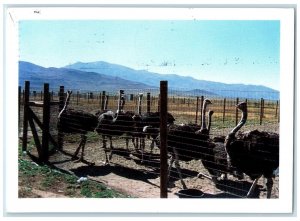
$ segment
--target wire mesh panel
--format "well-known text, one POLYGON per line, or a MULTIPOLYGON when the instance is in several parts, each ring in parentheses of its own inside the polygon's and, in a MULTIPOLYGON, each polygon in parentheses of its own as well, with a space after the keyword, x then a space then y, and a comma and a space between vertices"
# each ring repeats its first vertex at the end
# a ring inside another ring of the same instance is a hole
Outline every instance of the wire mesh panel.
MULTIPOLYGON (((50 158, 51 162, 58 164, 80 176, 88 174, 96 177, 106 175, 112 172, 120 176, 149 183, 149 179, 159 187, 159 182, 155 183, 159 179, 160 173, 159 124, 160 97, 158 89, 125 89, 121 95, 119 91, 87 91, 73 90, 66 108, 69 112, 65 114, 64 119, 69 128, 62 130, 63 136, 63 150, 66 155, 55 155, 50 158), (76 165, 72 158, 77 154, 77 159, 82 156, 87 163, 95 163, 94 169, 90 168, 82 171, 82 164, 76 165), (105 169, 99 166, 109 162, 111 166, 105 169), (80 116, 76 118, 76 114, 80 116)), ((252 184, 251 178, 238 171, 228 171, 228 162, 224 144, 225 138, 239 122, 243 113, 235 107, 240 102, 247 102, 248 114, 246 123, 239 131, 244 132, 257 129, 263 131, 279 133, 279 123, 280 105, 277 99, 255 98, 238 96, 232 91, 232 97, 221 97, 222 92, 211 94, 196 90, 192 91, 169 89, 168 94, 168 124, 169 128, 168 141, 169 158, 175 161, 170 168, 169 180, 177 189, 183 187, 180 175, 187 188, 195 188, 207 193, 207 197, 245 197, 252 184), (203 125, 208 132, 204 135, 199 132, 203 125), (212 104, 207 104, 205 112, 202 111, 207 98, 212 104), (171 132, 177 128, 179 131, 171 132)), ((57 141, 60 108, 58 104, 50 106, 50 134, 57 141)), ((43 94, 36 89, 35 95, 31 90, 30 101, 36 101, 42 100, 43 94)), ((51 88, 51 101, 59 102, 59 91, 51 88)), ((32 111, 42 120, 41 107, 32 107, 32 111)), ((278 197, 278 176, 276 176, 273 191, 275 190, 274 197, 278 197)), ((65 88, 65 92, 61 100, 66 101, 68 88, 65 88)), ((258 198, 263 195, 259 192, 255 192, 253 196, 258 198)), ((265 186, 261 179, 258 183, 259 187, 265 186)), ((20 120, 22 122, 22 103, 21 101, 20 120)), ((38 129, 39 136, 43 132, 38 129)), ((169 189, 175 189, 170 184, 169 189)), ((55 148, 51 144, 49 148, 55 148)), ((20 98, 22 102, 22 93, 20 98)))

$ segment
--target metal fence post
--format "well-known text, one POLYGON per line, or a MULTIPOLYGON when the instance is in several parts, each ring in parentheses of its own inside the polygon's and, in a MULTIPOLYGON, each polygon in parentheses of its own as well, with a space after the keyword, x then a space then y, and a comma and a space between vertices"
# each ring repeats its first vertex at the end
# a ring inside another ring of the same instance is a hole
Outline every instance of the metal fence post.
POLYGON ((168 96, 168 82, 166 81, 161 81, 160 84, 160 197, 162 198, 166 198, 168 197, 167 192, 167 188, 168 176, 167 172, 168 168, 167 155, 167 116, 168 96))

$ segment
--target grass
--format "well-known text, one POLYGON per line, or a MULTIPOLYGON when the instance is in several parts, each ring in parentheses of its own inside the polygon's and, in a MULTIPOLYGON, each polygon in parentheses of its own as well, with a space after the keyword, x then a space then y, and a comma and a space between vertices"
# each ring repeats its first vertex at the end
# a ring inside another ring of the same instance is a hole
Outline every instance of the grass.
POLYGON ((49 192, 55 195, 55 194, 62 197, 90 198, 128 198, 129 196, 123 194, 113 190, 98 182, 89 179, 85 181, 81 182, 77 182, 78 178, 74 175, 63 173, 57 170, 53 169, 46 165, 38 165, 30 160, 24 159, 18 159, 19 171, 19 198, 43 197, 36 194, 34 190, 49 192))

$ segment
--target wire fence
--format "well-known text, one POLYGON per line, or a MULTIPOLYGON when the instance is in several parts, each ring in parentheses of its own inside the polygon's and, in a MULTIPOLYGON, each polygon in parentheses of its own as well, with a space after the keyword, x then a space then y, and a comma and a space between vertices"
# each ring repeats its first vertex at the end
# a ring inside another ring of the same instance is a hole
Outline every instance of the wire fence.
MULTIPOLYGON (((69 130, 63 131, 63 150, 71 154, 82 144, 82 134, 87 137, 84 155, 85 160, 92 162, 107 161, 131 170, 140 175, 142 171, 146 178, 160 178, 160 162, 159 136, 160 114, 161 107, 159 91, 155 89, 143 90, 131 90, 125 90, 121 97, 120 91, 113 92, 99 91, 88 92, 72 91, 67 109, 71 111, 65 115, 69 130), (93 126, 96 130, 83 128, 88 124, 89 120, 93 121, 98 120, 93 126), (81 116, 75 120, 74 111, 81 116), (145 121, 138 120, 141 116, 145 121), (98 122, 102 114, 101 123, 98 122), (77 131, 82 128, 83 133, 77 131), (91 114, 96 118, 90 118, 91 114), (114 149, 110 148, 111 143, 114 149), (143 130, 150 125, 147 130, 143 130)), ((171 134, 173 138, 168 137, 168 151, 172 154, 172 147, 176 145, 181 175, 189 188, 199 188, 199 185, 213 186, 212 190, 228 193, 232 196, 244 197, 251 186, 250 177, 245 177, 242 181, 238 181, 241 177, 234 176, 227 171, 227 157, 224 147, 224 138, 237 124, 241 117, 241 112, 237 110, 236 105, 241 102, 247 102, 248 110, 248 117, 247 122, 241 131, 256 130, 279 133, 280 100, 252 99, 233 97, 222 97, 218 95, 202 95, 198 93, 194 94, 179 90, 169 89, 168 94, 168 123, 174 123, 176 128, 181 126, 188 127, 187 131, 182 131, 177 134, 171 134), (200 142, 195 132, 199 130, 203 119, 202 107, 205 99, 209 99, 212 104, 208 105, 205 118, 207 124, 210 124, 209 140, 200 142), (218 174, 228 174, 229 180, 221 180, 216 184, 196 178, 200 172, 206 176, 211 174, 210 170, 217 171, 218 174), (213 151, 209 148, 212 143, 220 148, 213 151), (208 110, 214 111, 211 117, 211 124, 209 122, 208 110)), ((59 144, 58 116, 67 97, 67 90, 63 91, 49 91, 51 101, 57 104, 50 106, 50 133, 59 144)), ((24 92, 19 86, 19 132, 23 132, 24 100, 24 92)), ((44 100, 44 91, 31 89, 29 95, 29 100, 36 104, 44 100)), ((179 173, 176 166, 172 166, 169 177, 170 181, 175 182, 177 186, 181 186, 179 173)), ((43 119, 43 113, 40 105, 32 105, 31 109, 39 119, 43 119)), ((42 136, 42 129, 37 129, 38 136, 42 136)), ((30 127, 28 138, 33 137, 30 127)), ((134 175, 127 175, 134 178, 139 179, 134 175)), ((49 146, 55 149, 55 145, 49 146)))

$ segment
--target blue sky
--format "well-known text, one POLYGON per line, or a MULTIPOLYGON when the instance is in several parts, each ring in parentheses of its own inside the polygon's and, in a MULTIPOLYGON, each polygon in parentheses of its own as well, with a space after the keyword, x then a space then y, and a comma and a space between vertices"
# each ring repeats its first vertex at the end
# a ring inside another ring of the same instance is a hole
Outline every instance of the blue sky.
POLYGON ((56 21, 37 20, 27 21, 19 21, 19 60, 28 61, 46 67, 60 67, 77 62, 105 61, 127 66, 139 70, 147 70, 163 74, 175 74, 193 77, 197 79, 215 81, 227 83, 238 83, 264 85, 279 90, 280 61, 280 22, 270 20, 256 21, 194 20, 94 20, 70 21, 66 20, 56 21))

